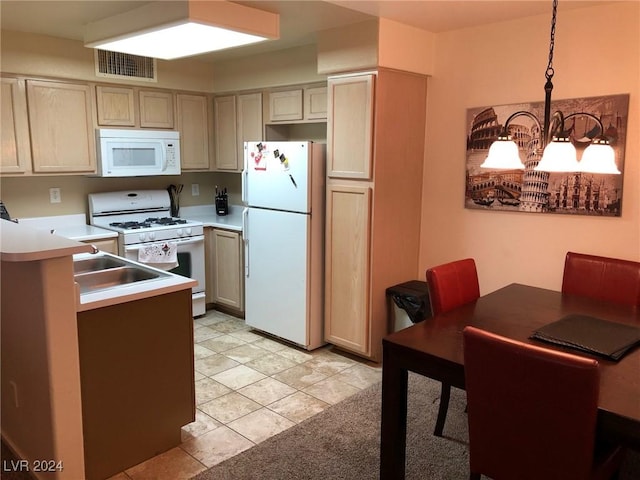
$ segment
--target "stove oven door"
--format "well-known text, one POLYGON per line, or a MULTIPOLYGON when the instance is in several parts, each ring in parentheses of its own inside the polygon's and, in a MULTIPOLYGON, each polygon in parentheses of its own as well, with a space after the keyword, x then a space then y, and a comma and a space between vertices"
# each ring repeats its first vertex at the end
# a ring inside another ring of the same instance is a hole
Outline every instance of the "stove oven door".
POLYGON ((198 284, 191 289, 194 294, 205 292, 204 241, 204 236, 200 235, 191 237, 157 242, 148 242, 132 245, 126 245, 124 249, 124 254, 125 258, 136 261, 140 261, 139 255, 142 248, 151 245, 158 245, 163 246, 167 244, 175 243, 177 247, 177 256, 178 266, 168 271, 197 280, 198 284))

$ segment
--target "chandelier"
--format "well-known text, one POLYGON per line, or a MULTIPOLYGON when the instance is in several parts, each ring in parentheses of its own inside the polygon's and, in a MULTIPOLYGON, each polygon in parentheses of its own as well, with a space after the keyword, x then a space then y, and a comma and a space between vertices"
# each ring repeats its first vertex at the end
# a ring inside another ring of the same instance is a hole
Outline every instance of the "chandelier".
POLYGON ((487 158, 481 165, 482 168, 497 169, 524 169, 525 167, 520 158, 517 144, 512 139, 509 133, 509 127, 512 121, 517 117, 525 116, 533 120, 540 135, 538 146, 542 151, 542 157, 539 163, 535 166, 533 170, 548 172, 579 172, 609 174, 621 174, 615 163, 615 153, 608 140, 604 135, 604 129, 601 120, 590 113, 582 112, 572 113, 566 116, 561 111, 556 111, 551 115, 551 93, 553 88, 552 79, 554 75, 553 62, 557 8, 558 0, 553 0, 552 16, 548 65, 545 72, 546 82, 544 88, 545 92, 544 117, 542 126, 536 116, 530 112, 520 111, 514 113, 508 117, 501 132, 496 140, 490 146, 487 158), (576 150, 569 137, 570 131, 565 130, 565 120, 585 117, 591 119, 597 124, 598 132, 584 152, 581 161, 578 163, 576 150))

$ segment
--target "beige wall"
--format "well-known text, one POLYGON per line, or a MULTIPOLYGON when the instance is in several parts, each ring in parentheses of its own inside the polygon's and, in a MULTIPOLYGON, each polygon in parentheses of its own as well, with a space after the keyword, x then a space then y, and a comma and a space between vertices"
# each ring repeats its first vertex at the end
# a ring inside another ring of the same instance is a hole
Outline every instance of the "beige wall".
MULTIPOLYGON (((2 72, 49 76, 90 81, 106 81, 110 83, 119 83, 113 79, 103 79, 95 76, 94 50, 83 46, 82 42, 57 38, 48 36, 8 31, 1 31, 1 45, 0 68, 2 72)), ((162 88, 180 89, 203 92, 212 92, 213 85, 214 68, 212 64, 186 59, 170 61, 157 60, 157 83, 128 81, 125 83, 162 88)))
POLYGON ((214 204, 215 186, 226 187, 230 195, 229 200, 231 204, 241 204, 241 174, 200 172, 198 173, 186 173, 180 176, 137 177, 131 178, 107 178, 76 176, 32 176, 24 178, 4 177, 0 178, 0 197, 6 205, 12 218, 18 218, 88 213, 87 193, 136 189, 165 189, 171 184, 182 183, 184 187, 180 197, 180 206, 209 205, 214 204), (61 202, 56 204, 49 203, 49 188, 61 188, 61 202), (200 196, 191 196, 191 184, 198 184, 200 196))
POLYGON ((427 144, 423 188, 422 239, 418 278, 423 278, 425 269, 430 266, 468 256, 476 259, 482 292, 486 293, 513 282, 560 290, 564 256, 568 250, 640 260, 640 101, 640 2, 620 2, 566 12, 560 11, 558 16, 554 62, 554 99, 630 93, 625 163, 622 217, 606 218, 552 214, 509 213, 468 210, 463 207, 465 168, 466 108, 544 100, 544 74, 548 58, 550 15, 446 33, 437 35, 435 65, 428 92, 427 144))

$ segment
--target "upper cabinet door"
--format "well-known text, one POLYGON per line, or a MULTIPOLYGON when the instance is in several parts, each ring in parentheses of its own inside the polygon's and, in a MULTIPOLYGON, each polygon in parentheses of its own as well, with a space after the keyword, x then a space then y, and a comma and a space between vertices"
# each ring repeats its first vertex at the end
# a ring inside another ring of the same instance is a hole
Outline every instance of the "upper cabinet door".
POLYGON ((327 119, 327 87, 313 87, 304 89, 304 116, 305 120, 327 119))
POLYGON ((372 163, 374 96, 375 74, 370 74, 328 78, 327 154, 327 176, 335 178, 371 179, 372 163))
POLYGON ((208 121, 208 99, 206 95, 178 94, 176 98, 177 107, 178 129, 180 133, 181 155, 181 168, 184 170, 209 170, 209 144, 208 121))
POLYGON ((244 143, 251 141, 259 141, 263 140, 262 103, 262 93, 253 93, 251 94, 243 94, 237 96, 237 146, 239 170, 243 170, 244 160, 244 143))
POLYGON ((237 171, 242 168, 238 157, 237 136, 237 126, 236 99, 235 95, 228 95, 230 96, 214 97, 215 158, 215 169, 226 171, 237 171))
POLYGON ((100 85, 96 87, 97 112, 98 116, 98 124, 106 126, 126 126, 131 127, 135 126, 135 115, 134 92, 133 88, 105 86, 100 85))
POLYGON ((24 80, 13 78, 1 78, 1 85, 0 101, 1 113, 0 123, 1 143, 0 173, 13 173, 22 174, 31 171, 31 156, 29 140, 26 97, 24 80))
POLYGON ((41 173, 86 172, 96 172, 96 159, 92 102, 92 91, 88 84, 81 84, 49 81, 27 80, 27 97, 34 172, 41 173))
POLYGON ((149 128, 174 129, 174 109, 173 94, 169 92, 154 91, 148 90, 141 90, 139 93, 140 115, 140 126, 144 128, 149 128))
POLYGON ((297 90, 292 90, 272 92, 269 93, 269 103, 270 121, 273 122, 288 121, 303 120, 303 114, 302 89, 295 89, 297 90))

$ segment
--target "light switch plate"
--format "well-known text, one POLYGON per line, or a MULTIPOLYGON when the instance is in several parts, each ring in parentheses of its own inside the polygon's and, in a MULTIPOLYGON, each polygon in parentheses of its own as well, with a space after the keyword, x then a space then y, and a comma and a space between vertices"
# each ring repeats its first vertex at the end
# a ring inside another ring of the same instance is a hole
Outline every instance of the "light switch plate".
POLYGON ((191 187, 192 192, 192 196, 199 196, 199 184, 192 184, 191 187))

